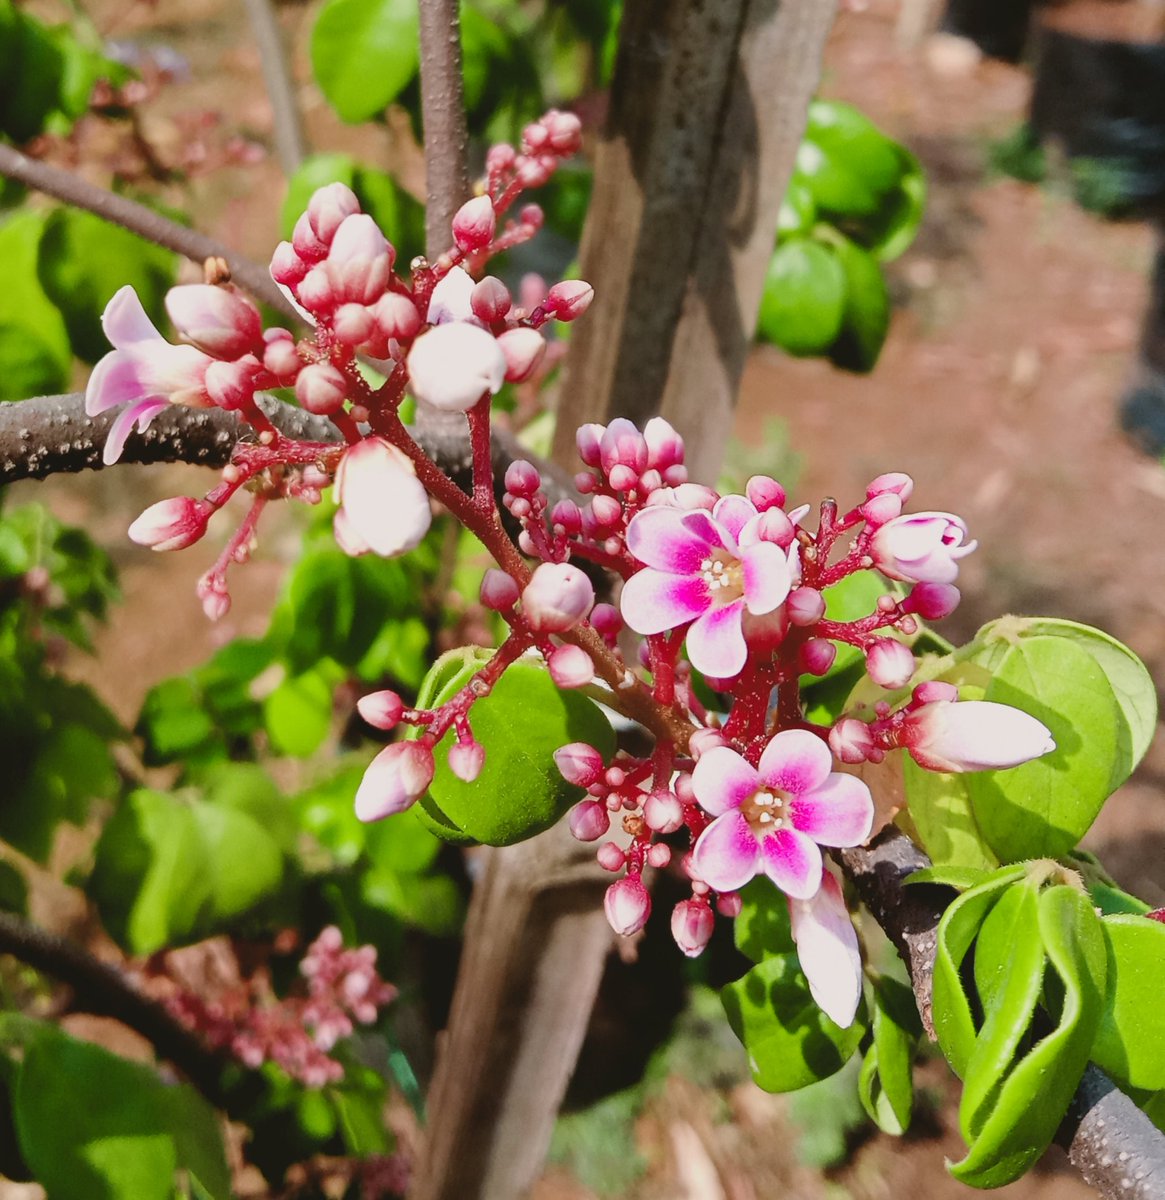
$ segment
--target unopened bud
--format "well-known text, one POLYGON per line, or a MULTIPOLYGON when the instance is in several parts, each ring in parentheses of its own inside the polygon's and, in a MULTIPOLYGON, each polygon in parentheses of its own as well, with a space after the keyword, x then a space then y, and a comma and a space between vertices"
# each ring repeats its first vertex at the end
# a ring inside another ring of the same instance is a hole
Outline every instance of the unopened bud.
POLYGON ((865 648, 867 673, 874 682, 887 689, 902 688, 908 683, 916 668, 915 656, 906 645, 892 638, 880 637, 872 640, 865 648))
POLYGON ((433 778, 435 765, 431 748, 422 741, 404 741, 390 744, 376 756, 365 772, 355 798, 355 815, 362 821, 373 821, 403 811, 411 806, 427 789, 433 778))
POLYGON ((648 445, 644 436, 633 423, 624 418, 615 418, 603 432, 600 442, 601 465, 608 474, 616 464, 629 467, 637 477, 648 465, 648 445))
POLYGON ((557 768, 567 782, 580 787, 589 787, 603 777, 604 765, 602 756, 596 748, 586 743, 577 742, 565 745, 554 751, 553 756, 557 768))
POLYGON ((544 310, 560 321, 567 322, 574 320, 585 312, 593 299, 594 291, 590 284, 580 280, 561 281, 550 289, 543 303, 544 310))
POLYGON ((903 504, 901 497, 893 492, 885 492, 877 495, 868 500, 861 506, 860 511, 868 526, 875 527, 883 525, 901 515, 903 504))
POLYGON ((182 549, 201 539, 206 532, 208 521, 216 509, 206 501, 185 497, 177 497, 158 502, 146 509, 128 528, 128 537, 137 544, 159 551, 182 549))
POLYGON ((590 467, 599 467, 602 461, 601 440, 605 431, 602 425, 594 423, 588 423, 579 427, 576 434, 576 447, 580 458, 584 464, 590 467))
POLYGON ((263 367, 283 382, 293 380, 304 364, 297 351, 295 340, 288 331, 281 329, 273 329, 265 332, 264 337, 263 367))
POLYGON ((643 803, 643 815, 648 827, 657 832, 663 834, 674 832, 684 824, 684 808, 677 796, 665 787, 652 792, 643 803))
POLYGON ((867 724, 855 718, 848 717, 840 720, 831 729, 829 735, 829 744, 834 756, 844 763, 856 764, 866 761, 870 751, 875 748, 875 741, 867 724))
POLYGON ((525 460, 518 459, 514 461, 507 467, 504 477, 504 484, 506 491, 517 497, 531 498, 540 489, 542 480, 539 472, 532 464, 525 460))
POLYGON ((671 932, 677 945, 686 957, 696 957, 702 953, 711 938, 714 929, 715 919, 710 907, 705 900, 692 899, 679 902, 673 910, 671 921, 671 932))
POLYGON ((546 351, 546 339, 536 330, 523 327, 509 330, 498 336, 497 343, 505 356, 506 364, 505 380, 509 382, 517 383, 528 379, 540 363, 546 351))
POLYGON ((512 306, 512 298, 509 290, 497 277, 487 276, 474 286, 470 299, 473 314, 479 319, 489 325, 501 320, 508 314, 512 306))
POLYGON ((441 410, 466 412, 485 396, 495 394, 501 386, 507 370, 506 358, 496 339, 481 327, 461 321, 453 321, 432 328, 415 341, 407 359, 413 393, 419 399, 441 410))
POLYGON ((404 704, 401 698, 396 692, 389 690, 382 690, 362 696, 357 702, 357 710, 364 721, 375 728, 385 731, 393 729, 399 721, 404 711, 404 704))
POLYGON ((891 472, 880 475, 869 484, 866 491, 867 497, 871 499, 876 496, 887 493, 897 494, 903 504, 910 499, 913 489, 913 479, 908 475, 901 472, 891 472))
POLYGON ((626 862, 626 855, 615 842, 606 842, 597 850, 596 857, 599 864, 603 869, 613 872, 621 870, 626 862))
POLYGON ((396 252, 370 215, 358 213, 345 218, 336 232, 327 255, 327 269, 337 301, 371 305, 381 298, 387 288, 396 252))
POLYGON ((551 522, 553 526, 560 527, 567 536, 575 536, 581 531, 582 523, 582 513, 577 504, 572 500, 564 499, 555 504, 551 514, 551 522))
POLYGON ((940 620, 951 614, 957 607, 961 599, 960 590, 955 585, 938 583, 918 583, 902 602, 902 608, 909 613, 914 613, 928 621, 940 620))
POLYGON ((292 288, 303 279, 309 268, 309 264, 302 259, 291 242, 283 241, 277 246, 272 256, 269 269, 272 277, 276 283, 292 288))
POLYGON ((208 398, 217 406, 229 411, 249 406, 254 398, 256 377, 261 369, 261 364, 255 356, 249 354, 235 362, 214 361, 208 366, 204 379, 204 385, 208 398))
POLYGON ((830 670, 836 657, 836 647, 829 640, 818 638, 807 641, 801 649, 800 656, 800 662, 804 671, 812 675, 823 676, 830 670))
POLYGON ((321 243, 329 246, 341 224, 347 217, 360 212, 360 204, 354 192, 344 184, 336 182, 317 189, 313 194, 307 208, 308 222, 321 243))
POLYGON ((373 310, 361 304, 347 303, 338 307, 331 320, 331 327, 334 335, 341 344, 352 347, 361 345, 369 340, 377 329, 373 310))
POLYGON ((569 564, 544 563, 537 567, 529 583, 522 593, 523 612, 530 627, 540 633, 560 633, 571 629, 583 619, 594 604, 594 590, 590 580, 581 570, 569 564))
POLYGON ((594 678, 594 665, 589 655, 580 647, 568 644, 556 647, 551 653, 547 661, 548 669, 552 679, 558 687, 566 689, 582 687, 592 682, 594 678))
POLYGON ((786 600, 786 609, 789 621, 795 625, 804 627, 814 624, 824 616, 826 604, 822 594, 818 589, 807 587, 799 587, 790 592, 786 600))
POLYGON ((457 741, 448 753, 447 762, 452 773, 463 782, 472 783, 480 776, 485 760, 485 748, 477 741, 457 741))
POLYGON ((578 840, 584 842, 593 842, 606 834, 610 826, 610 818, 605 805, 589 799, 579 802, 570 812, 568 820, 571 833, 578 840))
POLYGON ((621 936, 629 936, 639 931, 647 922, 651 909, 650 897, 639 876, 629 875, 611 885, 605 894, 604 907, 608 921, 614 931, 621 936))
POLYGON ((786 491, 777 481, 767 476, 757 475, 751 477, 747 482, 745 491, 748 498, 761 513, 772 508, 783 508, 787 499, 786 491))
POLYGON ((302 407, 313 414, 326 415, 339 411, 347 397, 347 381, 341 372, 329 363, 316 363, 305 366, 298 375, 295 386, 296 399, 302 407))
POLYGON ((260 351, 263 345, 261 316, 255 305, 241 293, 230 287, 193 284, 171 288, 165 297, 165 307, 170 318, 181 335, 212 356, 232 361, 248 353, 260 351))
POLYGON ((496 226, 496 215, 492 201, 488 195, 482 195, 465 202, 453 217, 452 230, 454 240, 459 249, 466 253, 487 249, 492 240, 496 226))
POLYGON ((519 588, 517 582, 507 573, 497 568, 489 568, 484 574, 480 590, 480 601, 485 607, 495 611, 504 611, 512 608, 519 598, 519 588))
POLYGON ((326 257, 329 246, 320 239, 312 228, 308 214, 304 212, 298 219, 294 227, 291 243, 299 257, 309 264, 320 262, 326 257))

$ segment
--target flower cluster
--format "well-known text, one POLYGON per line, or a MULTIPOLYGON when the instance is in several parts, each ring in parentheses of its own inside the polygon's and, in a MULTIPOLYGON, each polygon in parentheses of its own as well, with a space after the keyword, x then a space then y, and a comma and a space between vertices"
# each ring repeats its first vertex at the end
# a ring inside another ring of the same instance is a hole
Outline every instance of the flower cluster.
POLYGON ((275 1000, 265 974, 257 975, 209 1001, 191 991, 179 990, 165 998, 170 1010, 215 1049, 227 1049, 248 1067, 257 1068, 269 1060, 308 1087, 320 1087, 343 1078, 344 1068, 330 1053, 339 1041, 353 1032, 356 1024, 373 1025, 381 1009, 396 998, 397 989, 380 978, 376 969, 376 948, 369 946, 344 950, 340 931, 334 926, 325 928, 308 949, 299 967, 307 982, 307 995, 275 1000))
MULTIPOLYGON (((961 700, 956 687, 921 675, 912 645, 923 621, 939 620, 957 607, 959 565, 976 548, 960 518, 943 512, 906 513, 914 483, 898 472, 873 479, 862 501, 844 513, 835 502, 793 507, 779 481, 759 474, 728 496, 688 479, 682 436, 659 417, 640 430, 624 419, 578 429, 575 493, 551 495, 536 465, 514 461, 505 473, 502 506, 519 530, 515 544, 504 531, 493 485, 489 404, 503 382, 530 380, 547 358, 546 323, 574 320, 592 301, 589 284, 524 280, 517 302, 502 280, 481 273, 490 256, 534 234, 542 217, 532 204, 498 227, 523 188, 542 185, 580 140, 577 119, 553 111, 525 130, 521 148, 493 147, 479 191, 454 217, 451 248, 434 263, 415 260, 408 281, 396 272, 395 250, 347 187, 321 189, 272 260, 272 274, 314 331, 298 341, 285 329, 262 331, 255 307, 228 286, 194 285, 171 292, 168 311, 190 345, 170 345, 152 328, 131 292, 118 293, 105 317, 114 350, 96 368, 87 395, 91 413, 122 404, 106 454, 115 459, 132 424, 142 427, 167 403, 210 404, 239 411, 258 431, 258 442, 239 446, 219 485, 204 498, 164 500, 134 522, 130 537, 156 549, 180 549, 201 537, 213 513, 244 484, 255 494, 251 513, 199 587, 208 614, 226 611, 226 563, 246 558, 264 501, 289 494, 311 501, 334 479, 336 539, 347 553, 403 554, 429 530, 431 498, 477 536, 497 562, 481 583, 480 603, 504 618, 509 636, 459 692, 431 709, 411 707, 393 691, 373 692, 358 703, 364 721, 381 731, 409 730, 380 751, 365 773, 354 803, 364 821, 402 812, 426 793, 436 773, 435 747, 450 732, 449 769, 467 783, 481 774, 487 750, 473 735, 471 712, 513 662, 537 653, 560 688, 588 688, 656 736, 645 757, 621 752, 610 762, 586 743, 563 746, 554 757, 565 780, 587 793, 570 814, 570 828, 614 875, 604 906, 615 932, 629 936, 643 928, 652 907, 644 871, 675 867, 688 879, 691 895, 672 910, 671 932, 683 953, 698 956, 712 937, 716 915, 737 916, 745 883, 764 875, 786 896, 798 953, 818 1003, 841 1026, 852 1022, 862 991, 861 956, 843 893, 822 851, 861 845, 874 829, 874 798, 852 769, 902 749, 925 769, 944 772, 1004 768, 1052 751, 1050 732, 1033 717, 1000 704, 961 700), (406 388, 425 405, 466 416, 473 476, 471 494, 457 486, 412 439, 397 413, 406 388), (825 724, 807 720, 801 681, 830 674, 841 645, 857 652, 884 699, 825 724), (274 430, 256 399, 260 389, 293 386, 301 407, 334 423, 345 445, 293 441, 274 430), (830 590, 858 572, 876 572, 885 587, 870 613, 845 621, 829 615, 830 590), (617 604, 597 598, 590 573, 597 566, 618 583, 617 604), (359 367, 374 360, 385 381, 373 386, 359 367)), ((308 970, 325 1007, 304 1009, 317 1049, 380 1001, 349 996, 337 1016, 335 972, 322 961, 308 970)), ((261 1058, 268 1042, 231 1041, 261 1058)))

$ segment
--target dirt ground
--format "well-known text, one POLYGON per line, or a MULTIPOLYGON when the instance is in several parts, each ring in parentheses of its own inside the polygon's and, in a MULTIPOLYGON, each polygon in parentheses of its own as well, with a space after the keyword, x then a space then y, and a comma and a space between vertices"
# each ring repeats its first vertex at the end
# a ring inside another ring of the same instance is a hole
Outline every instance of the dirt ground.
MULTIPOLYGON (((1140 224, 1106 224, 1076 208, 1066 196, 988 174, 988 144, 1013 130, 1024 114, 1030 81, 1022 69, 972 61, 944 43, 902 47, 894 35, 899 0, 869 0, 842 13, 830 42, 823 94, 855 102, 923 159, 932 190, 925 225, 914 247, 890 270, 896 309, 888 344, 873 376, 861 378, 760 348, 747 368, 737 434, 752 445, 779 419, 783 440, 773 449, 773 464, 800 456, 794 498, 851 501, 882 470, 906 470, 916 478, 915 508, 954 510, 965 517, 981 548, 963 567, 964 605, 947 626, 956 639, 1002 611, 1063 616, 1102 626, 1130 644, 1165 685, 1165 551, 1154 530, 1165 515, 1165 469, 1136 452, 1118 432, 1114 410, 1133 363, 1152 247, 1151 231, 1140 224)), ((950 1105, 940 1107, 930 1132, 901 1142, 878 1136, 860 1146, 849 1166, 827 1177, 797 1164, 784 1102, 744 1085, 722 1094, 676 1079, 650 1105, 635 1130, 649 1170, 626 1194, 636 1200, 807 1200, 965 1197, 968 1193, 943 1173, 942 1158, 962 1155, 950 1105)), ((20 488, 105 536, 122 569, 126 600, 99 641, 99 659, 76 666, 128 719, 151 683, 197 663, 229 636, 259 633, 296 538, 291 523, 274 526, 257 561, 238 576, 235 609, 219 627, 208 627, 193 595, 193 582, 213 553, 204 545, 184 555, 150 556, 124 541, 125 524, 152 499, 205 487, 195 469, 154 468, 20 488)), ((163 147, 179 147, 191 108, 206 110, 205 135, 213 150, 235 134, 263 139, 271 124, 241 8, 224 0, 167 0, 130 7, 111 1, 92 7, 117 37, 169 42, 190 57, 193 79, 162 94, 144 128, 163 147)), ((1105 810, 1088 841, 1125 884, 1152 901, 1165 904, 1165 747, 1159 738, 1146 764, 1105 810)), ((193 185, 199 226, 261 257, 277 237, 270 197, 279 194, 279 167, 269 158, 227 167, 193 185)), ((1037 1173, 1001 1193, 1013 1200, 1075 1200, 1091 1195, 1055 1152, 1037 1173)), ((308 87, 302 96, 315 146, 350 148, 352 140, 308 87)), ((558 1168, 541 1182, 536 1200, 592 1200, 594 1194, 558 1168)), ((292 6, 284 13, 302 51, 307 10, 292 6)), ((392 137, 382 133, 366 155, 392 152, 392 137)))

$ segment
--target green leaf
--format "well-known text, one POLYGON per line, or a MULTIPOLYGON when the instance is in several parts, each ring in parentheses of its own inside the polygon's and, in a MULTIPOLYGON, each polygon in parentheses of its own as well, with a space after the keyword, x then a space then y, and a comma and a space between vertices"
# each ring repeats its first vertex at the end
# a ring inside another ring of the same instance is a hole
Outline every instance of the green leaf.
POLYGON ((959 891, 964 891, 983 882, 989 873, 988 869, 972 867, 963 867, 952 865, 940 865, 913 871, 903 882, 908 885, 925 884, 951 887, 959 891))
POLYGON ((1007 888, 1024 876, 1024 868, 1016 866, 999 869, 979 884, 962 893, 945 911, 937 929, 937 942, 933 982, 932 1011, 937 1040, 952 1069, 962 1078, 972 1053, 977 1033, 976 1022, 961 980, 962 964, 987 914, 1007 888))
POLYGON ((767 878, 756 878, 740 890, 742 907, 732 926, 736 947, 756 964, 772 955, 794 953, 795 946, 792 936, 788 900, 767 878))
POLYGON ((195 926, 187 932, 191 935, 205 933, 218 929, 278 892, 283 882, 283 857, 279 847, 269 832, 252 817, 234 808, 201 802, 192 810, 209 866, 209 894, 195 926))
POLYGON ((393 1148, 386 1130, 383 1115, 385 1100, 383 1088, 379 1091, 360 1091, 349 1089, 331 1088, 329 1096, 336 1110, 346 1150, 349 1155, 362 1156, 387 1153, 393 1148))
POLYGON ((1129 734, 1106 674, 1087 651, 1064 637, 1030 637, 1010 647, 994 672, 984 698, 1020 708, 1046 724, 1056 743, 1055 752, 1006 771, 974 773, 967 778, 976 823, 993 852, 1003 861, 1062 856, 1074 847, 1092 823, 1107 797, 1127 778, 1133 762, 1129 734))
POLYGON ((968 1144, 978 1135, 992 1110, 1022 1042, 1028 1036, 1043 984, 1046 959, 1039 924, 1039 876, 1031 876, 1008 887, 983 921, 975 942, 974 974, 977 993, 985 1016, 964 1074, 964 1087, 959 1109, 960 1127, 968 1144))
POLYGON ((423 930, 436 936, 447 937, 457 934, 464 920, 465 910, 464 900, 454 881, 445 875, 401 873, 382 865, 374 865, 361 872, 358 882, 361 900, 368 907, 389 913, 406 924, 423 930))
POLYGON ((58 109, 65 58, 58 41, 42 23, 6 2, 0 10, 0 40, 4 45, 4 70, 0 77, 0 133, 19 143, 29 141, 43 132, 52 113, 58 109))
POLYGON ((61 311, 75 353, 92 364, 112 349, 101 324, 101 316, 108 302, 122 286, 132 286, 152 320, 158 325, 164 321, 164 295, 175 279, 177 261, 174 254, 83 210, 59 208, 48 215, 39 245, 36 273, 46 294, 61 311))
POLYGON ((169 1087, 165 1094, 166 1103, 162 1110, 167 1116, 166 1124, 173 1136, 178 1166, 185 1169, 210 1200, 232 1200, 231 1175, 226 1160, 219 1120, 210 1105, 189 1086, 169 1087))
POLYGON ((68 385, 72 359, 68 336, 62 316, 46 295, 37 277, 38 246, 44 229, 44 213, 20 210, 0 223, 0 259, 5 265, 5 284, 0 296, 0 400, 18 400, 39 392, 63 391, 68 385))
POLYGON ((845 300, 841 331, 830 352, 831 360, 838 366, 857 372, 869 372, 876 364, 889 329, 890 313, 890 298, 881 266, 869 253, 844 236, 838 236, 829 242, 843 269, 846 283, 845 300))
POLYGON ((371 119, 384 111, 414 77, 418 67, 418 12, 416 0, 327 0, 313 28, 310 49, 313 73, 327 100, 345 122, 355 123, 371 119))
POLYGON ((302 758, 310 757, 321 745, 330 731, 333 712, 333 686, 322 670, 314 670, 286 679, 267 696, 263 704, 265 725, 274 749, 280 753, 302 758))
POLYGON ((873 1041, 863 1062, 859 1083, 859 1091, 864 1109, 881 1130, 894 1136, 901 1136, 910 1126, 913 1109, 914 1094, 912 1073, 914 1052, 922 1030, 912 990, 896 980, 884 977, 874 986, 873 1041))
POLYGON ((1103 1015, 1091 1055, 1092 1059, 1122 1086, 1155 1091, 1165 1089, 1165 1007, 1162 1003, 1162 983, 1165 978, 1165 924, 1136 915, 1112 915, 1103 917, 1101 923, 1108 945, 1108 983, 1103 1015))
POLYGON ((836 1073, 855 1052, 866 1028, 862 1011, 848 1029, 840 1029, 815 1003, 795 954, 778 954, 767 958, 740 979, 723 987, 721 997, 730 1025, 747 1050, 753 1080, 768 1092, 792 1092, 836 1073))
MULTIPOLYGON (((491 845, 510 845, 551 827, 585 791, 564 781, 554 762, 553 751, 576 740, 592 744, 607 758, 615 752, 615 737, 610 725, 594 702, 576 692, 557 689, 543 665, 524 661, 510 665, 488 696, 474 704, 468 717, 475 736, 486 751, 485 765, 478 779, 468 784, 454 776, 445 760, 455 738, 450 730, 435 749, 436 772, 428 793, 431 801, 450 823, 477 841, 491 845)), ((460 689, 458 675, 439 694, 438 704, 460 689)))
POLYGON ((24 875, 9 861, 0 860, 0 911, 23 915, 27 909, 27 885, 24 875))
POLYGON ((911 820, 925 851, 936 865, 945 868, 956 867, 971 870, 991 870, 999 864, 976 824, 968 786, 968 776, 961 774, 942 774, 923 769, 907 756, 903 756, 903 780, 911 820))
POLYGON ((794 238, 781 243, 774 252, 767 270, 758 318, 758 334, 798 357, 824 353, 839 336, 845 312, 846 294, 846 275, 839 259, 829 248, 806 238, 794 238))
POLYGON ((979 1188, 997 1187, 1016 1179, 1035 1163, 1050 1143, 1067 1110, 1085 1067, 1101 1016, 1106 979, 1106 947, 1101 924, 1086 894, 1072 887, 1058 884, 1040 893, 1038 905, 1039 928, 1046 954, 1063 990, 1063 1001, 1055 1029, 1022 1058, 1003 1084, 991 1112, 965 1158, 949 1168, 955 1179, 979 1188))

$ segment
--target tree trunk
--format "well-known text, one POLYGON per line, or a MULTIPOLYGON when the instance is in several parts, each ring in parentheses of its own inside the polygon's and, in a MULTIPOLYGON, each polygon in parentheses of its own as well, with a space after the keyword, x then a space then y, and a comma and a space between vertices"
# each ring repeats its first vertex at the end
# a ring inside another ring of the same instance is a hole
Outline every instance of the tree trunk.
MULTIPOLYGON (((582 246, 582 273, 594 286, 599 299, 575 330, 563 388, 554 458, 563 466, 575 463, 574 430, 580 423, 625 415, 640 423, 660 411, 686 435, 694 477, 714 477, 720 464, 775 235, 777 214, 794 163, 835 0, 630 0, 625 12, 609 120, 597 157, 595 189, 582 246)), ((414 1200, 515 1200, 530 1189, 543 1163, 553 1125, 581 1045, 611 939, 602 911, 602 893, 611 880, 594 862, 594 847, 578 845, 562 825, 520 846, 490 852, 473 897, 449 1027, 442 1039, 430 1097, 428 1142, 411 1195, 414 1200)))

